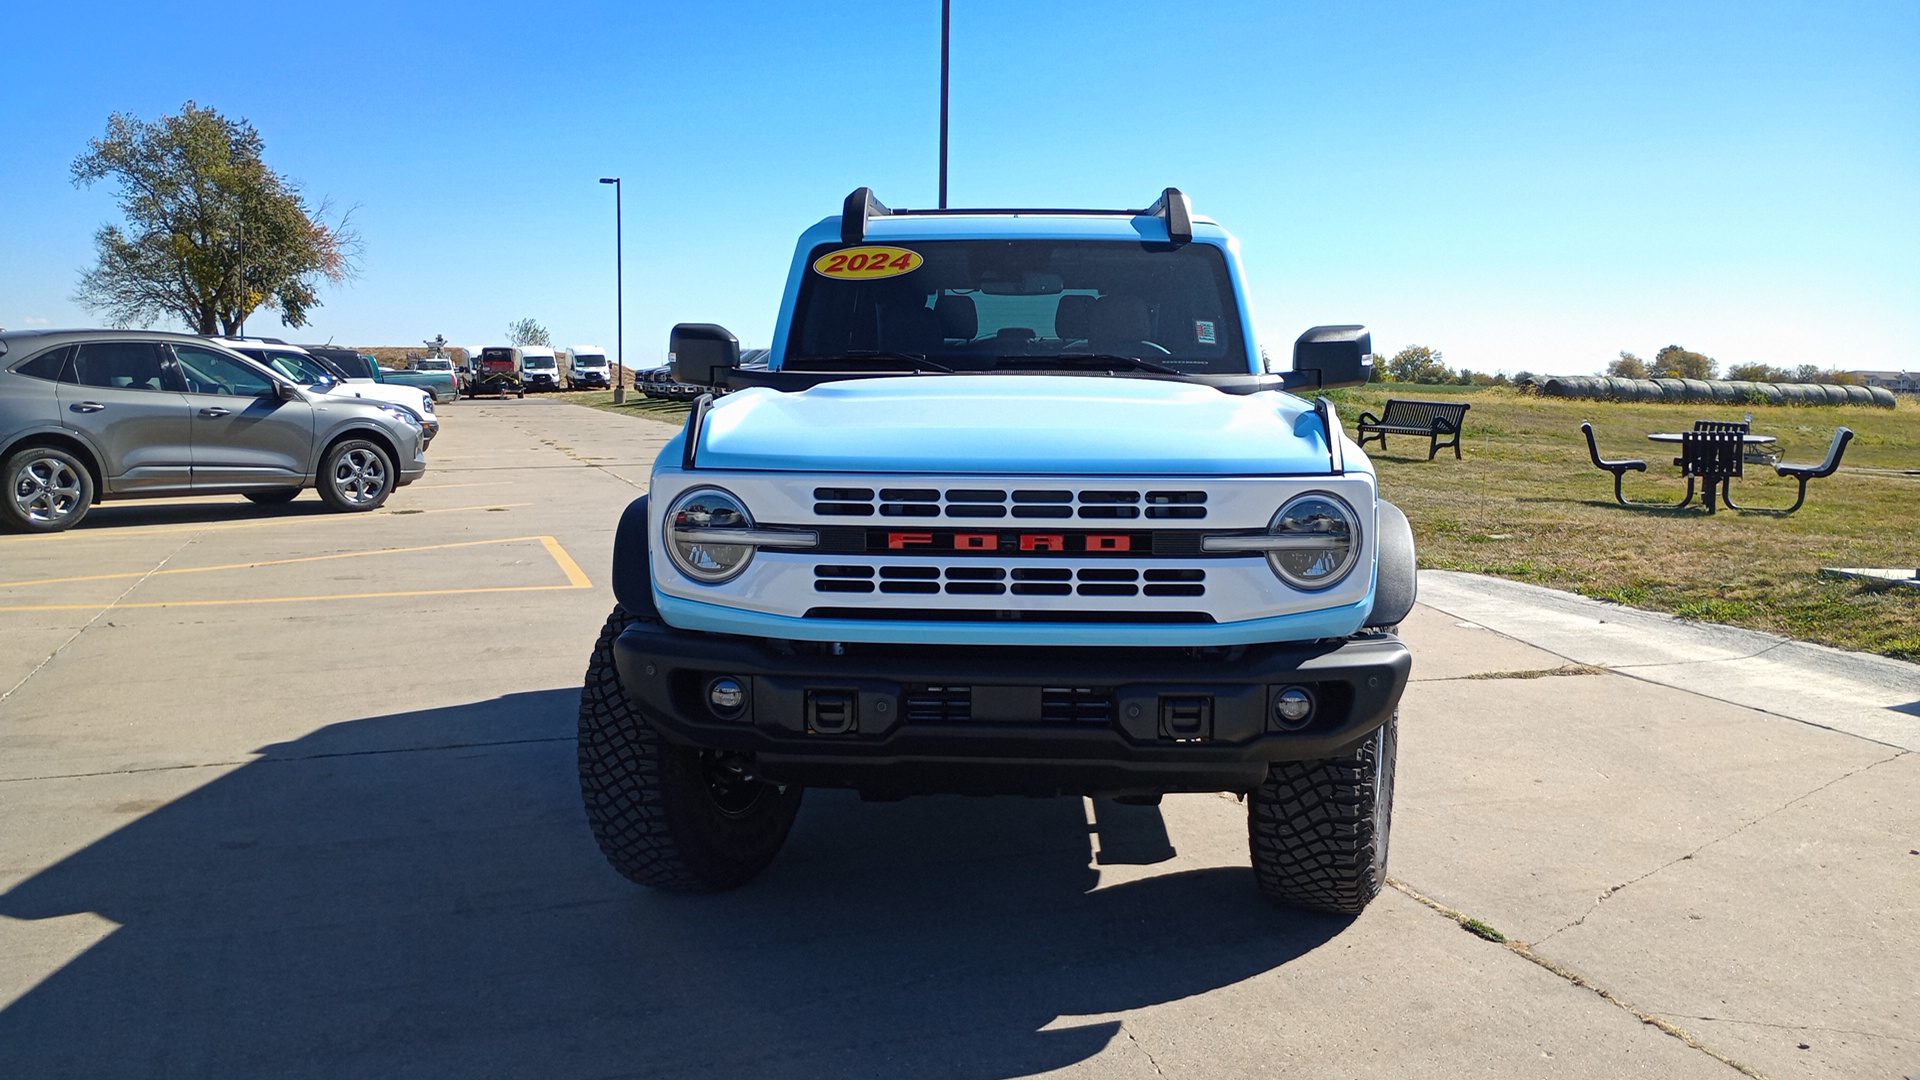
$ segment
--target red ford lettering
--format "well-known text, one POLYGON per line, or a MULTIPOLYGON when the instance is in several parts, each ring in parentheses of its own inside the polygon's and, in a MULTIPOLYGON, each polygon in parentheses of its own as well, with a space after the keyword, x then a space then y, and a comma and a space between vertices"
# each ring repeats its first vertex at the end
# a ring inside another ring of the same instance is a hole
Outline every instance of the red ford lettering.
POLYGON ((1065 542, 1063 534, 1021 534, 1018 548, 1022 551, 1030 551, 1043 550, 1056 552, 1065 551, 1065 542))
POLYGON ((889 532, 888 537, 888 544, 890 549, 903 549, 910 545, 932 545, 933 537, 930 532, 889 532))
POLYGON ((1086 537, 1086 550, 1104 552, 1126 552, 1131 550, 1131 537, 1125 534, 1091 534, 1086 537))
POLYGON ((953 545, 956 550, 981 551, 998 550, 998 535, 993 533, 960 533, 955 536, 953 545))

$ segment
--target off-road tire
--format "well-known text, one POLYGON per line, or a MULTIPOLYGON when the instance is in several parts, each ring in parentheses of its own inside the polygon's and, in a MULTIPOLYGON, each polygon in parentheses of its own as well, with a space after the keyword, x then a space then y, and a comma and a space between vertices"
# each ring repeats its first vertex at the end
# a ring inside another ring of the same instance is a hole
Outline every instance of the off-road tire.
POLYGON ((716 765, 710 753, 666 741, 622 690, 613 659, 613 641, 633 620, 621 607, 614 608, 594 648, 582 692, 577 745, 580 781, 588 822, 604 855, 616 870, 634 882, 659 889, 686 892, 711 892, 733 888, 752 880, 774 859, 788 835, 801 801, 802 788, 738 780, 720 788, 710 778, 716 765))
POLYGON ((1287 906, 1343 914, 1359 914, 1384 886, 1390 833, 1397 722, 1397 710, 1368 740, 1339 757, 1270 764, 1267 778, 1248 798, 1250 850, 1257 883, 1265 896, 1287 906))
POLYGON ((250 501, 262 505, 281 505, 292 502, 301 493, 299 487, 280 490, 246 493, 245 497, 250 501))

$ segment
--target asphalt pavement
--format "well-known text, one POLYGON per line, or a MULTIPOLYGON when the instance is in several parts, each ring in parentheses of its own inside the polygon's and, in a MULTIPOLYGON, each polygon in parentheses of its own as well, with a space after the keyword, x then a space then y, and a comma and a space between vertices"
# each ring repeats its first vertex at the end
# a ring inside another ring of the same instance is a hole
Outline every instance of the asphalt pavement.
POLYGON ((605 865, 586 830, 573 771, 576 688, 611 598, 606 582, 614 522, 673 428, 536 398, 448 406, 427 477, 372 515, 329 515, 311 495, 283 508, 223 500, 108 504, 61 537, 0 536, 0 1077, 1018 1077, 1920 1077, 1920 669, 1457 574, 1423 574, 1421 604, 1403 627, 1416 661, 1403 708, 1391 889, 1356 920, 1291 913, 1260 900, 1247 867, 1244 806, 1226 795, 1173 796, 1154 808, 1077 800, 932 798, 870 805, 842 792, 810 791, 788 847, 761 880, 719 897, 664 896, 632 886, 605 865))

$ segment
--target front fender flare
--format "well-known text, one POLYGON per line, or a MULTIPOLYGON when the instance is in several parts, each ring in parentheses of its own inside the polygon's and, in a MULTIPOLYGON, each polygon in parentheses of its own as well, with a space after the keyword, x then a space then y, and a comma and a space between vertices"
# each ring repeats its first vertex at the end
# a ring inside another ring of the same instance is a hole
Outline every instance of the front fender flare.
POLYGON ((1378 564, 1374 605, 1363 625, 1370 627, 1390 627, 1398 625, 1410 612, 1417 598, 1417 562, 1412 530, 1404 513, 1391 503, 1381 499, 1378 504, 1379 537, 1378 564))
POLYGON ((612 589, 619 604, 631 617, 659 621, 659 615, 653 596, 650 565, 649 516, 650 496, 642 495, 630 503, 622 514, 615 536, 611 576, 612 589))

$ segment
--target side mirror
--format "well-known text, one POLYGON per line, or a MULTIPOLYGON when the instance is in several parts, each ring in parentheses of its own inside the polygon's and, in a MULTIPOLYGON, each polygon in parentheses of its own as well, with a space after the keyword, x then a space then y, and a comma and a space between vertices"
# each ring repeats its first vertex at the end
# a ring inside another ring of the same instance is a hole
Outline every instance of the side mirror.
POLYGON ((1299 337, 1294 344, 1293 375, 1286 380, 1289 386, 1326 388, 1363 384, 1369 381, 1372 373, 1372 362, 1370 333, 1363 325, 1316 326, 1299 337))
POLYGON ((297 388, 292 384, 275 380, 273 384, 274 388, 273 395, 277 400, 284 402, 292 402, 300 399, 300 394, 297 388))
POLYGON ((740 355, 739 341, 731 332, 716 324, 679 324, 674 327, 670 336, 670 360, 673 381, 686 385, 719 386, 724 377, 724 372, 738 366, 740 355))

